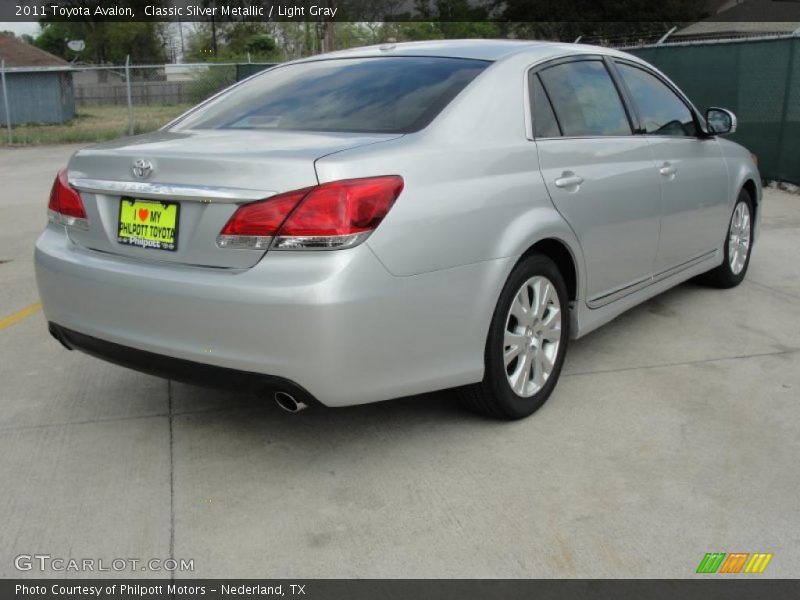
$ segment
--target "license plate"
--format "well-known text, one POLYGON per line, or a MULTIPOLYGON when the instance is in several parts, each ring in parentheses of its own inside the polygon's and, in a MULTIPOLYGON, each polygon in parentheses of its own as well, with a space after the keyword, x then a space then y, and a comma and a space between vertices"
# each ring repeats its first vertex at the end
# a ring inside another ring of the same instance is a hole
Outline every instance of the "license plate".
POLYGON ((172 251, 177 251, 179 204, 175 202, 167 202, 149 201, 124 198, 120 200, 118 235, 117 239, 119 243, 141 247, 172 251))

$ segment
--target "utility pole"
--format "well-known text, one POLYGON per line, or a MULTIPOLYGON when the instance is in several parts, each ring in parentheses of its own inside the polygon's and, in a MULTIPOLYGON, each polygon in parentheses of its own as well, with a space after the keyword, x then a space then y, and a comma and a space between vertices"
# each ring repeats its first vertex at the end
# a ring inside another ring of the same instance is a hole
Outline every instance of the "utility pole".
POLYGON ((211 24, 212 46, 212 52, 215 58, 218 52, 217 41, 216 23, 215 14, 216 4, 215 0, 207 0, 206 5, 215 9, 211 11, 210 20, 211 24))
MULTIPOLYGON (((323 52, 330 52, 335 50, 335 23, 327 17, 323 24, 323 35, 324 37, 323 52)), ((335 0, 326 0, 326 4, 328 8, 335 8, 335 0)))
POLYGON ((214 56, 217 57, 217 41, 216 28, 215 19, 213 15, 211 17, 212 46, 212 51, 214 56))
POLYGON ((178 25, 180 41, 181 54, 181 58, 180 62, 183 62, 185 54, 184 38, 182 26, 182 22, 183 21, 179 20, 178 25))

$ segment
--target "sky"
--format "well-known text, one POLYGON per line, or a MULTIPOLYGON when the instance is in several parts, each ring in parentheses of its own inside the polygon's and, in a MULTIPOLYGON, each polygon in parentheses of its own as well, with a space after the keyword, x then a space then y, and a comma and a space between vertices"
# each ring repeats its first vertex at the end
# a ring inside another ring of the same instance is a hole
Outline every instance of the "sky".
POLYGON ((18 36, 25 34, 36 35, 39 31, 39 24, 36 22, 0 22, 0 31, 12 31, 18 36))

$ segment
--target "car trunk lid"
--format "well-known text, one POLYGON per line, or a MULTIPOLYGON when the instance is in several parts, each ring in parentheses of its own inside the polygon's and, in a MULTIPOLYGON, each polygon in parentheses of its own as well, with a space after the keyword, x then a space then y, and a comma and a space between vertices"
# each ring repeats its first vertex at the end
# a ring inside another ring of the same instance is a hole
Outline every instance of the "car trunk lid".
POLYGON ((206 130, 178 132, 157 132, 104 144, 79 151, 70 162, 68 172, 70 184, 80 191, 89 221, 89 230, 72 229, 69 233, 72 240, 83 247, 145 261, 158 261, 219 268, 250 268, 263 256, 265 250, 219 248, 216 243, 217 235, 239 205, 287 191, 317 185, 314 161, 335 152, 392 139, 399 135, 293 132, 285 131, 206 130), (177 237, 174 251, 128 244, 118 241, 122 202, 128 203, 122 221, 141 218, 144 227, 153 217, 146 208, 166 209, 173 202, 177 237), (131 204, 141 200, 146 204, 131 204))

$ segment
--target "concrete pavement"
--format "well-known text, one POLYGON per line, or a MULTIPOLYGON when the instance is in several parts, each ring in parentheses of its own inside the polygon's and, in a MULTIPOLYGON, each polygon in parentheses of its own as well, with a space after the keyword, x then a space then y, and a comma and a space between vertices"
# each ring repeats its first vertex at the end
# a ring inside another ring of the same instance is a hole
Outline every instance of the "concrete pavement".
MULTIPOLYGON (((562 380, 552 398, 533 418, 509 424, 485 420, 460 411, 449 392, 348 409, 312 409, 294 417, 254 397, 171 383, 64 350, 48 334, 41 312, 0 330, 0 559, 0 577, 63 576, 61 572, 16 571, 13 558, 22 553, 68 558, 194 559, 194 571, 174 574, 180 577, 691 577, 705 552, 773 552, 765 577, 796 577, 800 569, 800 271, 800 197, 768 190, 761 232, 746 281, 735 290, 719 291, 687 283, 635 309, 600 330, 572 344, 562 380)), ((44 224, 48 191, 54 174, 74 147, 0 149, 0 319, 37 302, 31 258, 34 241, 44 224)), ((167 573, 125 572, 124 576, 162 576, 167 573)))

